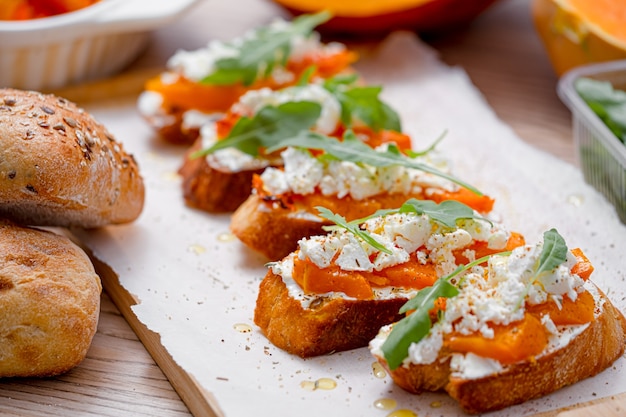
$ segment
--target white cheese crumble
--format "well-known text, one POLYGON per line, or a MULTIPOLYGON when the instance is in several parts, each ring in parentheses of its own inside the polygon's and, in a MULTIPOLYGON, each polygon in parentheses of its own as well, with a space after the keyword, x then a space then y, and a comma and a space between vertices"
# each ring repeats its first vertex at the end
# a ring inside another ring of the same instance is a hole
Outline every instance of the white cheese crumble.
POLYGON ((453 354, 451 359, 450 366, 452 372, 455 377, 459 377, 463 379, 477 379, 503 371, 503 366, 498 361, 488 358, 481 357, 471 353, 465 354, 453 354))
MULTIPOLYGON (((457 185, 451 181, 436 175, 416 169, 401 166, 377 167, 345 161, 321 161, 314 157, 308 151, 292 148, 287 148, 281 154, 285 167, 275 172, 270 169, 266 170, 261 177, 264 185, 268 192, 276 195, 285 193, 285 184, 289 187, 288 191, 298 194, 309 194, 319 190, 322 195, 342 198, 349 195, 356 200, 362 200, 386 192, 393 194, 416 194, 424 191, 428 195, 442 190, 451 191, 458 189, 457 185), (301 167, 306 163, 307 169, 301 167), (306 193, 302 190, 311 190, 306 193)), ((430 157, 416 157, 415 161, 432 167, 430 157)), ((496 246, 501 242, 502 236, 493 235, 490 246, 496 246)), ((482 228, 478 227, 469 233, 478 236, 482 228)), ((437 168, 442 172, 449 173, 449 168, 437 168)), ((382 151, 386 150, 386 145, 376 149, 382 151)))
MULTIPOLYGON (((441 346, 441 338, 447 334, 456 333, 463 335, 479 334, 486 339, 494 338, 494 333, 490 325, 506 325, 520 320, 524 317, 525 305, 533 305, 551 300, 560 301, 565 294, 574 301, 580 291, 589 290, 597 301, 599 297, 595 287, 570 272, 577 259, 568 251, 567 260, 553 270, 537 276, 535 272, 543 247, 541 243, 536 245, 527 245, 514 249, 509 256, 491 256, 486 267, 475 267, 464 276, 458 296, 447 299, 446 308, 442 320, 435 324, 428 335, 417 343, 411 345, 405 364, 431 364, 436 356, 432 351, 433 347, 441 346)), ((469 379, 479 378, 502 371, 504 367, 497 360, 483 358, 471 353, 466 354, 454 353, 451 358, 451 369, 454 376, 469 379)), ((564 347, 575 337, 587 328, 588 324, 567 326, 556 326, 547 314, 540 318, 549 336, 549 343, 542 355, 564 347)), ((391 329, 380 332, 376 342, 369 344, 373 354, 381 356, 380 347, 391 329)), ((487 235, 482 239, 490 240, 487 235)))

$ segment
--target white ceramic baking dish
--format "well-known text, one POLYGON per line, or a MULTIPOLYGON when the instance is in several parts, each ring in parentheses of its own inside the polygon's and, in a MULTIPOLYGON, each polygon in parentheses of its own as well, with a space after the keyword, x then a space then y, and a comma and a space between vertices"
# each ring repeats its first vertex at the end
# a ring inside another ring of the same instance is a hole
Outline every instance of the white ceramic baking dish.
POLYGON ((0 87, 10 87, 22 89, 45 90, 109 76, 121 70, 134 60, 145 48, 152 30, 170 23, 181 16, 200 0, 102 0, 92 6, 73 12, 46 18, 23 21, 0 21, 0 87))

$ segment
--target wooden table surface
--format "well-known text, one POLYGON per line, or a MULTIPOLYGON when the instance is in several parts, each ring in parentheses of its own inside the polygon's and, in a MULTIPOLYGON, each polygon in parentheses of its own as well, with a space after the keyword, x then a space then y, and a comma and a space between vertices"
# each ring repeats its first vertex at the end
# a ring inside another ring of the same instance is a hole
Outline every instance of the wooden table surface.
MULTIPOLYGON (((557 80, 533 27, 528 0, 501 0, 465 30, 426 40, 440 52, 441 59, 449 64, 463 67, 499 117, 514 129, 520 137, 538 147, 571 163, 575 161, 569 110, 560 102, 555 92, 557 80)), ((190 412, 106 293, 104 293, 98 331, 85 361, 75 369, 60 377, 47 379, 6 379, 0 382, 0 415, 52 416, 118 416, 122 415, 177 416, 189 416, 190 412)), ((222 24, 225 32, 233 29, 227 23, 237 18, 232 13, 242 13, 242 19, 251 24, 257 19, 256 7, 264 11, 258 16, 267 16, 267 10, 279 10, 265 0, 258 0, 258 5, 239 12, 231 5, 237 1, 209 0, 210 4, 198 8, 196 13, 206 12, 206 20, 216 34, 222 24)), ((167 39, 168 27, 155 33, 155 40, 143 57, 129 69, 131 73, 157 61, 160 66, 171 52, 160 47, 159 39, 167 39)), ((597 415, 588 408, 583 415, 597 415)), ((575 414, 561 412, 562 416, 575 414)))

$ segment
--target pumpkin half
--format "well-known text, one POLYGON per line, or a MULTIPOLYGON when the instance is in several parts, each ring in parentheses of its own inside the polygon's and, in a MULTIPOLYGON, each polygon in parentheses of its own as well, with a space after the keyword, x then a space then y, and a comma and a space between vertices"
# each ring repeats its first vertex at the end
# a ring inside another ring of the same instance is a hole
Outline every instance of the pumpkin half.
POLYGON ((439 32, 457 27, 466 24, 476 17, 497 0, 356 0, 273 0, 294 14, 310 13, 328 9, 333 14, 333 18, 319 27, 319 31, 340 34, 377 35, 400 29, 408 29, 420 32, 439 32))
POLYGON ((532 4, 532 13, 536 29, 545 46, 555 72, 560 75, 572 68, 586 64, 621 59, 626 59, 626 0, 534 0, 532 4))

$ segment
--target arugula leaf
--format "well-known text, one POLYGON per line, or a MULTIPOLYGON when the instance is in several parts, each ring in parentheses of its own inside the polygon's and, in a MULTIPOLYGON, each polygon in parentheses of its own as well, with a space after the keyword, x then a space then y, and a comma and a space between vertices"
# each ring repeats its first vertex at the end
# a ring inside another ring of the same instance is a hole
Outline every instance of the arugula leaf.
POLYGON ((410 199, 402 205, 398 212, 402 213, 413 212, 419 214, 426 214, 434 221, 451 228, 456 227, 457 220, 464 219, 480 218, 474 214, 474 210, 470 207, 460 202, 453 200, 445 200, 438 204, 435 201, 425 200, 410 199))
POLYGON ((321 112, 321 107, 318 103, 305 101, 284 103, 275 107, 267 105, 251 118, 243 117, 239 119, 227 137, 217 141, 213 146, 193 153, 192 158, 205 156, 221 149, 235 147, 243 152, 256 157, 261 148, 275 148, 276 144, 287 139, 296 137, 311 128, 317 120, 321 112))
MULTIPOLYGON (((456 276, 486 261, 493 255, 488 255, 465 265, 461 265, 449 275, 438 278, 432 286, 423 288, 411 299, 401 307, 400 313, 405 313, 414 310, 413 312, 393 325, 392 330, 382 346, 382 350, 390 369, 393 370, 400 366, 407 356, 410 345, 418 342, 428 335, 432 327, 432 323, 429 312, 434 308, 435 302, 438 298, 452 298, 459 294, 459 288, 450 282, 456 276)), ((503 252, 495 255, 505 256, 511 252, 503 252)))
POLYGON ((291 23, 280 29, 265 27, 255 30, 252 35, 226 45, 237 50, 237 56, 219 59, 215 63, 216 70, 203 79, 203 83, 219 85, 231 85, 237 83, 242 83, 247 86, 252 84, 257 78, 268 76, 273 70, 276 65, 285 65, 291 51, 291 41, 294 36, 309 36, 315 27, 331 18, 331 14, 325 11, 310 15, 302 15, 294 19, 291 23))
POLYGON ((327 154, 332 156, 340 160, 365 164, 377 167, 384 167, 398 165, 416 169, 433 174, 451 181, 461 186, 470 190, 479 196, 483 194, 474 187, 450 175, 444 173, 430 166, 418 162, 405 156, 398 150, 397 146, 390 144, 386 152, 377 151, 360 141, 351 131, 347 131, 342 141, 313 132, 308 131, 297 136, 283 139, 267 150, 270 152, 290 146, 311 149, 323 150, 327 154))
POLYGON ((447 130, 445 130, 430 146, 425 149, 421 151, 406 150, 407 155, 412 158, 415 158, 419 156, 423 156, 426 155, 435 149, 438 144, 442 141, 447 134, 447 130))
MULTIPOLYGON (((319 211, 320 216, 335 223, 338 226, 345 229, 360 238, 371 246, 385 253, 390 254, 393 252, 381 244, 375 239, 367 231, 360 229, 359 224, 361 223, 355 221, 349 222, 343 216, 336 214, 324 207, 319 206, 315 208, 319 211)), ((327 230, 330 228, 326 227, 324 228, 327 230)))
POLYGON ((400 132, 402 130, 399 116, 391 107, 381 100, 379 96, 382 90, 381 86, 355 86, 356 77, 344 77, 334 80, 329 80, 325 82, 324 87, 335 96, 341 105, 341 120, 347 128, 351 128, 355 119, 359 120, 364 123, 375 131, 383 129, 388 130, 392 130, 400 132))
POLYGON ((311 65, 306 68, 305 69, 302 73, 296 84, 296 86, 301 87, 308 85, 311 81, 311 79, 313 75, 317 69, 317 65, 311 65))
POLYGON ((535 269, 535 276, 538 277, 544 273, 552 271, 567 260, 567 255, 568 249, 564 239, 557 231, 557 230, 553 228, 543 233, 544 242, 541 254, 535 269))
POLYGON ((577 79, 574 85, 576 90, 581 97, 616 136, 624 143, 626 143, 626 92, 620 90, 614 89, 611 83, 607 81, 600 81, 584 77, 577 79))

